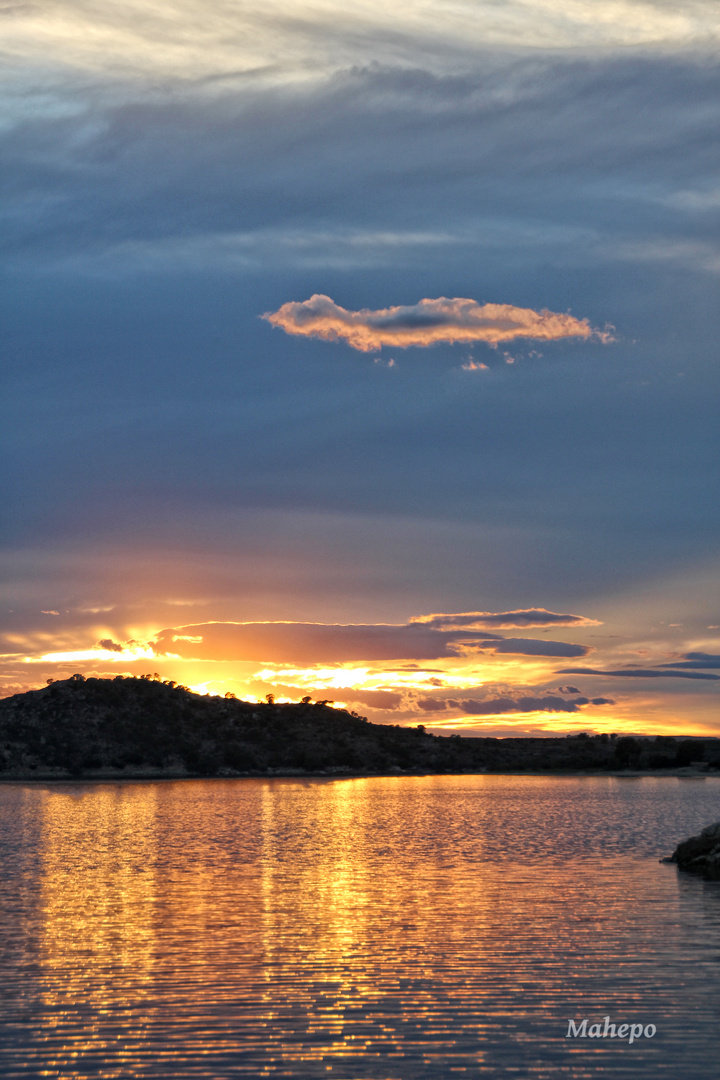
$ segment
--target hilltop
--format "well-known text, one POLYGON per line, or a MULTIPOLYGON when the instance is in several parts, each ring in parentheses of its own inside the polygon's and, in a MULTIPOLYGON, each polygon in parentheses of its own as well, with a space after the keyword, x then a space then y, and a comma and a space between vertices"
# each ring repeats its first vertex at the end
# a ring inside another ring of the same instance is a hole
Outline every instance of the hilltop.
POLYGON ((605 735, 558 738, 476 738, 430 735, 424 728, 374 724, 356 713, 305 698, 299 703, 250 702, 195 693, 185 687, 154 677, 86 678, 78 674, 40 689, 0 700, 0 779, 124 776, 225 776, 311 773, 436 773, 656 769, 671 769, 705 761, 705 768, 720 768, 720 740, 633 739, 605 735))

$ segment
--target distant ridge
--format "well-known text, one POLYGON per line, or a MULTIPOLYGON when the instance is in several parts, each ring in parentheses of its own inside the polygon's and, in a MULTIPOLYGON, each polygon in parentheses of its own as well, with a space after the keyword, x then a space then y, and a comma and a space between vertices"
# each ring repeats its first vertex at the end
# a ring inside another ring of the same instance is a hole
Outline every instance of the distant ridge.
POLYGON ((423 728, 373 724, 355 713, 306 699, 296 704, 255 703, 194 693, 185 687, 150 676, 105 679, 76 675, 39 689, 0 700, 0 779, 37 779, 294 774, 351 774, 597 771, 677 769, 704 762, 703 769, 720 769, 720 739, 684 740, 581 735, 562 738, 475 738, 430 735, 423 728))

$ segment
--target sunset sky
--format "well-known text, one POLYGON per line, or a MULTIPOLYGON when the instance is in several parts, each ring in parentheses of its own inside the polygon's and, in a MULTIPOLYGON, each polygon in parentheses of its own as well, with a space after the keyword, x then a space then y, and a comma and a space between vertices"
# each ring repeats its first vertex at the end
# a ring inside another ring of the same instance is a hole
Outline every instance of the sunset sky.
POLYGON ((720 6, 710 0, 673 4, 666 0, 410 0, 405 4, 230 0, 51 0, 2 5, 2 406, 3 459, 1 697, 74 674, 158 674, 209 693, 330 699, 377 721, 416 725, 441 733, 546 734, 585 731, 720 734, 720 494, 718 490, 720 349, 720 6))

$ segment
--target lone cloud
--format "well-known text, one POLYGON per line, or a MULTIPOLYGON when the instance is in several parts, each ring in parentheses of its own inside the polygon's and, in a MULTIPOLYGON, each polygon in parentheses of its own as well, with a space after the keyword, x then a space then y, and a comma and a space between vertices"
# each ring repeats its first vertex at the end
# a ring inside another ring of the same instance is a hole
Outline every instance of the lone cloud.
POLYGON ((608 332, 592 329, 587 319, 577 319, 570 315, 500 304, 482 304, 467 298, 422 299, 417 304, 374 310, 349 311, 338 305, 328 296, 316 294, 306 301, 285 303, 274 313, 267 312, 261 317, 289 334, 345 342, 355 349, 365 352, 375 351, 387 346, 404 348, 412 346, 425 347, 437 343, 463 343, 484 342, 492 346, 522 338, 547 341, 573 337, 586 339, 594 337, 606 342, 612 340, 608 332))

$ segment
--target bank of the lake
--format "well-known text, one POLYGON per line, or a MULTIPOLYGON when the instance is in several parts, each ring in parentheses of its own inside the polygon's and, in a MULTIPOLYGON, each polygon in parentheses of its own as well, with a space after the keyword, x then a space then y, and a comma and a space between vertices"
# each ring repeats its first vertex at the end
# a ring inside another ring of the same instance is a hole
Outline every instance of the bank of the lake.
POLYGON ((720 740, 581 734, 560 738, 495 738, 444 736, 428 733, 422 724, 414 727, 370 723, 357 713, 307 698, 298 703, 251 702, 194 693, 187 688, 149 677, 86 678, 79 675, 0 701, 0 780, 89 778, 94 779, 138 778, 155 779, 195 776, 324 775, 411 775, 481 773, 579 773, 692 775, 720 771, 720 740))

